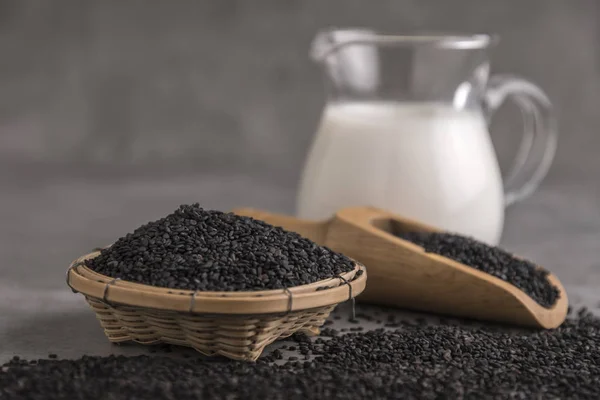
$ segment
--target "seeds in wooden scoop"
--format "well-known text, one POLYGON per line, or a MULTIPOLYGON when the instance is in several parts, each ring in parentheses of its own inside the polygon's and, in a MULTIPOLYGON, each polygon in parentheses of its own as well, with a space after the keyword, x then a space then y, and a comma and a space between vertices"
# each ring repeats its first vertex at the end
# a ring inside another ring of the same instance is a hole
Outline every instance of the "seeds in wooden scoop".
POLYGON ((162 356, 138 356, 84 357, 77 360, 40 360, 33 365, 22 359, 15 359, 0 369, 0 398, 8 400, 19 399, 178 399, 350 399, 594 399, 600 399, 600 319, 583 312, 556 330, 507 332, 485 327, 479 328, 442 324, 423 325, 400 322, 400 329, 338 335, 328 340, 312 340, 304 336, 294 337, 303 354, 317 356, 311 361, 294 359, 283 365, 271 364, 276 359, 284 359, 282 352, 275 352, 253 363, 174 358, 162 356))
POLYGON ((184 205, 168 216, 140 227, 132 233, 121 238, 109 248, 101 251, 100 256, 86 261, 85 265, 100 274, 129 281, 161 287, 206 291, 233 291, 278 289, 312 283, 351 271, 355 266, 350 259, 327 248, 322 247, 299 235, 251 218, 223 212, 206 210, 196 204, 184 205))
POLYGON ((438 254, 499 278, 513 285, 521 290, 543 307, 552 307, 559 297, 559 290, 547 280, 548 271, 538 267, 529 261, 516 258, 511 254, 497 247, 493 247, 468 237, 447 233, 431 232, 406 232, 397 234, 398 237, 416 244, 424 248, 426 252, 438 254))

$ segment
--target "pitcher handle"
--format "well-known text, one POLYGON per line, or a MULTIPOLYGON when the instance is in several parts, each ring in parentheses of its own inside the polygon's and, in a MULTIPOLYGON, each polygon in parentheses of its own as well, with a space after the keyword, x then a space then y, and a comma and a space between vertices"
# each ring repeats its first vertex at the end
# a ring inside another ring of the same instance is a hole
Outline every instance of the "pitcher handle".
POLYGON ((522 112, 524 125, 523 136, 514 164, 504 181, 505 202, 506 206, 525 199, 535 191, 547 174, 555 155, 558 135, 557 125, 551 103, 546 94, 536 85, 522 78, 504 75, 499 75, 491 77, 487 88, 484 100, 488 121, 507 98, 513 99, 522 112))

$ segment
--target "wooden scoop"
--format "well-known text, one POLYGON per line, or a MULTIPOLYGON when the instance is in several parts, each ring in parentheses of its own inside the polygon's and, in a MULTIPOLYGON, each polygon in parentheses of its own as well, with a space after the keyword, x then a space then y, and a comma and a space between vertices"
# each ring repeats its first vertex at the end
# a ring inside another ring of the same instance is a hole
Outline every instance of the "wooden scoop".
POLYGON ((548 329, 558 327, 566 318, 568 306, 567 294, 559 280, 550 273, 547 278, 561 292, 557 301, 550 309, 541 306, 518 288, 496 277, 437 254, 427 253, 419 246, 397 237, 394 233, 412 231, 440 231, 434 228, 379 209, 368 207, 354 207, 340 210, 328 221, 309 221, 247 208, 233 210, 236 214, 255 218, 297 233, 318 243, 357 260, 366 266, 369 274, 367 287, 358 300, 364 302, 475 319, 501 322, 548 329))

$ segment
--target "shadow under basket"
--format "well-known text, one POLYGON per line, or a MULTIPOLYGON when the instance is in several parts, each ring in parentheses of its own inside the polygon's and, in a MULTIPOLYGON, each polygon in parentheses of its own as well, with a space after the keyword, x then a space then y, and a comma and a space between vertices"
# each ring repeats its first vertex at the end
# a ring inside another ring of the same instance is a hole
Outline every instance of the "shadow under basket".
POLYGON ((248 292, 206 292, 155 287, 111 278, 97 273, 86 267, 82 262, 101 254, 97 251, 78 258, 70 266, 67 272, 67 283, 73 291, 83 294, 96 315, 108 339, 115 343, 131 341, 147 345, 164 343, 191 347, 207 356, 221 355, 231 359, 254 361, 260 356, 265 347, 276 340, 290 336, 298 331, 310 335, 319 335, 319 329, 336 306, 340 303, 353 298, 362 292, 366 285, 366 268, 357 263, 354 270, 333 278, 286 289, 248 292))

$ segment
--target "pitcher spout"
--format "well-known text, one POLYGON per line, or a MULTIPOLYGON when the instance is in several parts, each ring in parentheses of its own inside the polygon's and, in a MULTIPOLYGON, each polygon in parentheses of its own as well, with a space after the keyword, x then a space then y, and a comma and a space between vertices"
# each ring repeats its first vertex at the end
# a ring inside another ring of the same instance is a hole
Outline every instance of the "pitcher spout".
POLYGON ((330 55, 340 50, 344 47, 350 44, 363 43, 369 43, 376 35, 375 31, 361 28, 357 28, 353 29, 329 29, 318 32, 314 39, 310 48, 310 58, 317 63, 323 63, 328 57, 330 55))

